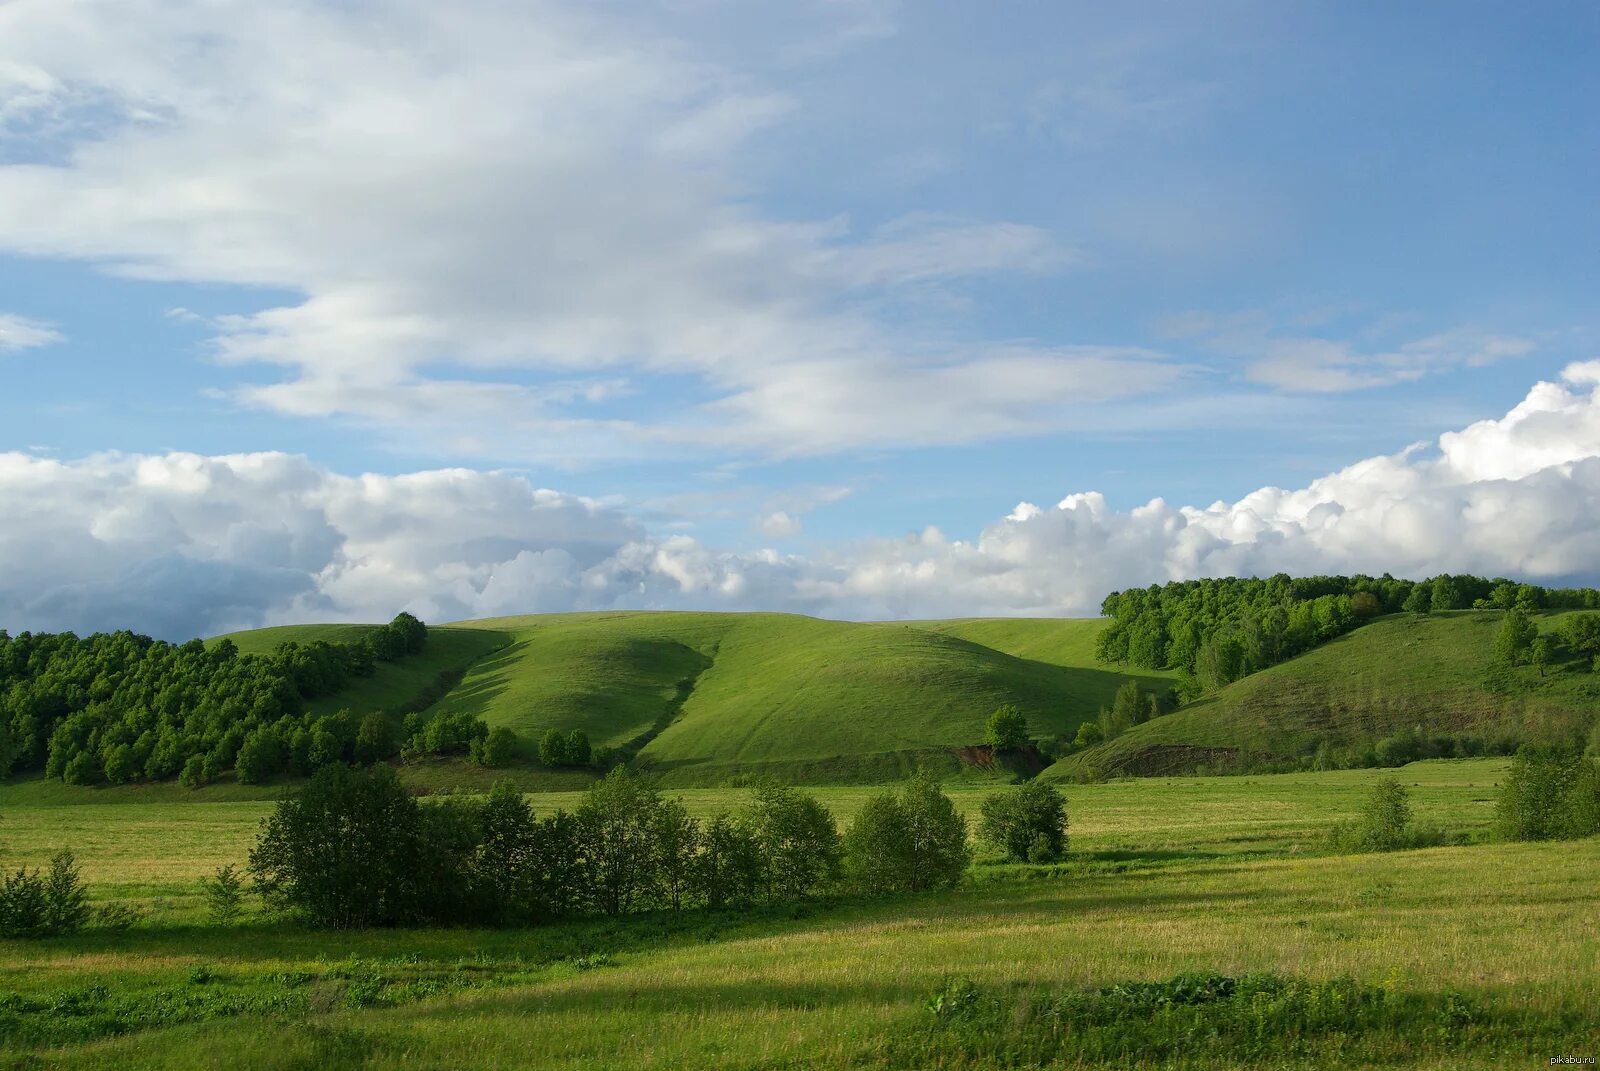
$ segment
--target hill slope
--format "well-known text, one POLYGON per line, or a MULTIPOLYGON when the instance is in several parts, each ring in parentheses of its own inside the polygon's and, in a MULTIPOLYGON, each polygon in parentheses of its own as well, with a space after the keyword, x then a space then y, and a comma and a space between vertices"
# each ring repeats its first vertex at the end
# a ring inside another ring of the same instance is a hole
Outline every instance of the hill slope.
MULTIPOLYGON (((1431 734, 1467 733, 1482 738, 1504 733, 1525 734, 1553 727, 1586 725, 1600 709, 1600 676, 1577 663, 1555 666, 1542 678, 1530 666, 1512 669, 1496 665, 1491 648, 1502 617, 1498 611, 1461 611, 1434 615, 1401 614, 1383 618, 1303 654, 1231 684, 1216 695, 1136 727, 1111 742, 1067 758, 1047 772, 1052 776, 1075 776, 1092 769, 1102 774, 1173 772, 1200 764, 1223 765, 1245 755, 1283 758, 1305 754, 1325 739, 1332 745, 1363 745, 1410 727, 1431 734)), ((1541 632, 1553 631, 1564 614, 1547 614, 1536 618, 1541 632)))
MULTIPOLYGON (((509 644, 478 661, 434 710, 463 710, 516 731, 526 750, 550 727, 584 728, 595 745, 621 749, 669 783, 715 783, 743 775, 769 773, 800 780, 865 780, 897 775, 923 762, 955 766, 951 750, 981 743, 985 717, 1001 703, 1014 703, 1027 714, 1034 736, 1069 734, 1106 704, 1127 675, 1094 666, 1088 652, 1099 621, 1060 620, 870 624, 827 621, 787 614, 612 612, 544 615, 463 622, 460 626, 505 634, 509 644)), ((1147 685, 1165 684, 1164 674, 1140 674, 1147 685)))
MULTIPOLYGON (((423 652, 396 662, 378 662, 373 677, 355 680, 337 693, 312 700, 308 705, 312 712, 321 715, 348 708, 360 714, 375 710, 398 710, 420 701, 430 689, 446 684, 475 661, 510 642, 504 633, 493 630, 445 626, 431 628, 423 652)), ((213 638, 209 644, 231 639, 242 654, 269 654, 285 641, 306 644, 319 640, 331 643, 353 643, 378 626, 362 624, 322 624, 281 626, 239 632, 213 638)))

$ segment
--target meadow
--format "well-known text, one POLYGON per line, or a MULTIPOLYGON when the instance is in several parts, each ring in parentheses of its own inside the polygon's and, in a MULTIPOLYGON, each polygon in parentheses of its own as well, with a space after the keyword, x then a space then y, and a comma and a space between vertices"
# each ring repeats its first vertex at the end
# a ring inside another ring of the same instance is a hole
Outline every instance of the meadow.
MULTIPOLYGON (((1487 836, 1502 759, 1419 762, 1394 773, 1410 787, 1419 822, 1441 826, 1463 844, 1380 856, 1333 856, 1324 836, 1332 821, 1355 814, 1380 771, 1116 781, 1068 788, 1071 842, 1068 862, 1036 868, 981 858, 965 883, 950 892, 871 902, 847 899, 740 914, 695 912, 502 931, 457 929, 315 933, 258 916, 231 930, 205 926, 197 881, 220 864, 242 861, 269 800, 164 800, 108 788, 97 802, 61 803, 30 782, 0 787, 0 838, 9 865, 41 860, 62 843, 77 848, 94 898, 134 901, 149 913, 129 931, 0 944, 0 1013, 8 1017, 11 1067, 353 1067, 746 1068, 1072 1066, 1325 1066, 1334 1061, 1433 1067, 1511 1066, 1600 1049, 1596 873, 1600 840, 1548 845, 1492 843, 1487 836), (1196 971, 1238 978, 1264 972, 1319 999, 1348 996, 1357 1019, 1304 1025, 1256 1050, 1233 1041, 1172 1047, 1197 1026, 1142 1015, 1144 1035, 1091 1023, 1083 994, 1196 971), (1071 1031, 1037 1009, 1077 1008, 1071 1031)), ((852 816, 872 789, 836 786, 814 790, 843 821, 852 816)), ((740 802, 738 788, 675 791, 700 815, 740 802)), ((950 795, 969 814, 996 784, 951 784, 950 795)), ((540 811, 574 805, 573 792, 530 796, 540 811)))

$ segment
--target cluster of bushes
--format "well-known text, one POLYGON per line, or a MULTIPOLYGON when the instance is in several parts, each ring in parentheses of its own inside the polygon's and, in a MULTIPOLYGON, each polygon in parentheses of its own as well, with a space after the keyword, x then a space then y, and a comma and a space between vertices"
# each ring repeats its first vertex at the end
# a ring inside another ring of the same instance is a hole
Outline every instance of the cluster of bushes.
MULTIPOLYGON (((1281 573, 1269 578, 1231 578, 1178 582, 1112 593, 1102 603, 1102 613, 1113 619, 1097 640, 1096 655, 1103 662, 1128 663, 1154 669, 1179 669, 1189 675, 1184 697, 1203 694, 1325 642, 1382 613, 1405 612, 1421 613, 1472 608, 1520 609, 1525 613, 1540 609, 1600 609, 1600 589, 1554 589, 1466 575, 1444 575, 1417 582, 1385 576, 1323 576, 1295 579, 1281 573)), ((1597 625, 1596 645, 1600 649, 1600 629, 1597 625)))
POLYGON ((580 728, 566 731, 551 727, 542 735, 539 745, 539 758, 544 765, 556 767, 579 767, 589 765, 593 756, 589 739, 586 732, 580 728))
MULTIPOLYGON (((923 775, 869 800, 843 836, 829 810, 810 795, 769 783, 755 788, 748 806, 701 821, 621 766, 593 785, 576 811, 535 817, 523 797, 503 782, 484 800, 451 798, 424 804, 407 793, 391 769, 332 766, 319 769, 300 793, 278 804, 250 855, 249 872, 267 905, 325 927, 445 923, 517 925, 582 915, 761 904, 805 899, 836 890, 883 894, 935 889, 957 883, 971 860, 967 823, 935 781, 923 775)), ((1010 858, 1033 862, 1053 862, 1067 850, 1065 804, 1055 787, 1035 781, 984 802, 982 835, 1010 858)), ((237 875, 220 875, 208 892, 215 916, 238 910, 237 875)))
POLYGON ((0 630, 0 776, 12 769, 37 770, 76 784, 159 780, 181 775, 187 783, 200 783, 238 764, 242 780, 258 780, 280 770, 357 759, 358 734, 380 732, 376 723, 334 724, 305 715, 306 701, 335 692, 353 678, 372 675, 376 663, 419 653, 426 641, 426 625, 404 612, 388 625, 373 630, 354 643, 285 643, 269 656, 241 655, 230 640, 208 647, 200 639, 174 645, 124 631, 80 638, 71 633, 10 635, 0 630), (339 741, 337 757, 329 740, 339 741))
POLYGON ((0 936, 9 938, 51 936, 74 933, 85 926, 92 916, 72 852, 63 850, 54 855, 48 870, 42 872, 23 867, 0 878, 0 936))

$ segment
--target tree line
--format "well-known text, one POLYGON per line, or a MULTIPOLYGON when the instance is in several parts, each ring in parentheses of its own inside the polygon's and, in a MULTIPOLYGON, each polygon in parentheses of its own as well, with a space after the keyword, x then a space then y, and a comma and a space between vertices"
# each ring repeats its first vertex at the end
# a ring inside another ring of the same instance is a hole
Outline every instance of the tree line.
MULTIPOLYGON (((802 900, 841 890, 879 895, 939 888, 959 882, 971 858, 966 821, 935 781, 923 774, 870 800, 843 834, 830 811, 812 795, 770 783, 754 789, 748 805, 701 820, 621 766, 593 785, 577 810, 536 817, 521 794, 503 781, 484 799, 448 798, 425 804, 411 796, 388 766, 361 768, 339 765, 319 769, 298 794, 277 804, 249 858, 249 871, 266 904, 321 927, 436 924, 525 925, 584 915, 748 906, 802 900)), ((1051 785, 1033 782, 984 803, 981 834, 1010 858, 1040 862, 1058 858, 1066 846, 1065 802, 1051 785)))
POLYGON ((1445 574, 1421 581, 1363 575, 1294 577, 1281 573, 1268 578, 1224 578, 1174 582, 1110 593, 1102 603, 1102 614, 1112 619, 1097 639, 1096 658, 1103 663, 1125 663, 1153 669, 1176 669, 1187 675, 1179 689, 1187 699, 1210 691, 1346 633, 1382 613, 1428 613, 1464 609, 1498 609, 1528 613, 1543 609, 1600 609, 1600 591, 1592 588, 1549 588, 1497 578, 1445 574))
POLYGON ((16 770, 39 770, 73 784, 180 778, 185 784, 199 785, 234 767, 241 781, 259 781, 285 770, 303 774, 330 763, 368 762, 389 756, 420 723, 400 728, 389 714, 309 716, 306 702, 338 691, 355 678, 372 676, 377 664, 420 654, 427 641, 427 625, 409 613, 403 613, 351 643, 284 643, 269 655, 245 655, 228 638, 209 646, 198 638, 178 645, 125 631, 80 637, 72 633, 0 633, 0 775, 16 770))

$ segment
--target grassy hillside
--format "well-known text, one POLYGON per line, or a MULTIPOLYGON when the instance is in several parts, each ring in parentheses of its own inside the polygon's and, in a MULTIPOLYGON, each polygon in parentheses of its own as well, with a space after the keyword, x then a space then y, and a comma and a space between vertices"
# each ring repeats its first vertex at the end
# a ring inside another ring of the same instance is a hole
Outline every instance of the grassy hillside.
MULTIPOLYGON (((475 664, 438 710, 465 710, 515 731, 529 746, 547 727, 584 728, 595 745, 622 748, 669 783, 716 783, 742 774, 769 773, 799 780, 868 780, 898 775, 923 762, 954 768, 952 749, 981 743, 986 715, 1005 702, 1024 710, 1036 737, 1069 733, 1109 701, 1125 675, 1093 665, 1090 649, 1098 621, 1062 620, 872 624, 837 622, 784 614, 642 613, 549 614, 467 622, 474 629, 503 631, 510 645, 475 664)), ((1162 682, 1162 675, 1140 674, 1149 685, 1162 682)))
MULTIPOLYGON (((373 677, 356 680, 336 694, 319 698, 307 705, 318 715, 348 708, 359 713, 382 709, 395 711, 412 703, 445 674, 461 673, 476 660, 506 645, 510 639, 500 631, 446 626, 431 628, 424 651, 396 662, 378 662, 373 677)), ((234 633, 211 640, 231 639, 243 654, 268 654, 285 641, 306 644, 319 640, 331 643, 355 642, 376 626, 357 623, 283 626, 234 633)))
MULTIPOLYGON (((1600 709, 1600 676, 1578 663, 1553 666, 1543 678, 1532 667, 1506 668, 1495 663, 1491 648, 1502 617, 1498 611, 1463 611, 1432 615, 1396 615, 1379 620, 1292 659, 1235 682, 1212 697, 1137 727, 1107 744, 1064 759, 1050 774, 1071 777, 1091 767, 1102 773, 1151 773, 1192 767, 1196 762, 1225 763, 1242 753, 1276 757, 1296 756, 1326 740, 1335 745, 1363 744, 1411 727, 1430 734, 1521 735, 1586 725, 1600 709)), ((1546 614, 1536 620, 1542 632, 1552 632, 1565 614, 1546 614)))

